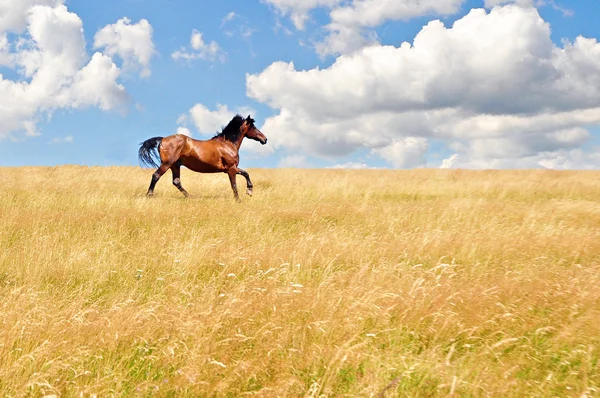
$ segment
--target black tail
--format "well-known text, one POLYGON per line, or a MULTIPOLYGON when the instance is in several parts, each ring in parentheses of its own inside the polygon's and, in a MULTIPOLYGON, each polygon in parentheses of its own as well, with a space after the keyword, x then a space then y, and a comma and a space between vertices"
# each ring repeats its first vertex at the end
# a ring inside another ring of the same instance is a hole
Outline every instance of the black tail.
POLYGON ((141 146, 139 150, 138 157, 141 166, 144 166, 158 168, 161 162, 159 153, 161 141, 162 141, 163 137, 154 137, 145 141, 140 144, 141 146))

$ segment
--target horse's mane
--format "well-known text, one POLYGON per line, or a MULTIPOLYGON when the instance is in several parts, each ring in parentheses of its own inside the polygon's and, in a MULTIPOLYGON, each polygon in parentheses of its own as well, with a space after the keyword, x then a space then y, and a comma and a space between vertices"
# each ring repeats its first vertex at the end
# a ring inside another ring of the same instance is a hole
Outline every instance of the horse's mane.
POLYGON ((226 127, 222 128, 221 132, 212 137, 212 139, 223 138, 232 142, 237 141, 240 135, 240 128, 244 121, 244 119, 241 115, 237 114, 228 124, 226 127))

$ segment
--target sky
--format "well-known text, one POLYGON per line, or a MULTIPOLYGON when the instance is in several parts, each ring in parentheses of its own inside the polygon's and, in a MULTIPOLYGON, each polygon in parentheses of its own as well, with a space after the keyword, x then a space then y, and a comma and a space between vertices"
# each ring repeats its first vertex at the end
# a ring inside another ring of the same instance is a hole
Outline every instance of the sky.
POLYGON ((209 139, 237 113, 252 116, 269 141, 265 146, 247 139, 242 146, 240 168, 343 168, 600 169, 600 4, 598 0, 229 0, 0 0, 0 166, 49 165, 137 165, 138 144, 147 138, 182 133, 197 139, 209 139))

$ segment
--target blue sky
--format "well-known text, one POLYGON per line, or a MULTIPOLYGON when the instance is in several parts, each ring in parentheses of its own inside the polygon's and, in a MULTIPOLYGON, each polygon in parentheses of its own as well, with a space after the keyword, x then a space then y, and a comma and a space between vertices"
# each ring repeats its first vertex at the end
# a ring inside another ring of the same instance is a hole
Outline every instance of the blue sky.
POLYGON ((373 167, 404 168, 427 167, 596 169, 600 166, 600 52, 597 1, 481 0, 398 1, 372 0, 228 0, 216 2, 149 0, 9 0, 0 7, 0 166, 80 164, 89 165, 137 165, 137 145, 146 138, 184 132, 198 139, 209 138, 237 112, 251 113, 270 141, 265 148, 249 140, 242 146, 241 167, 373 167))

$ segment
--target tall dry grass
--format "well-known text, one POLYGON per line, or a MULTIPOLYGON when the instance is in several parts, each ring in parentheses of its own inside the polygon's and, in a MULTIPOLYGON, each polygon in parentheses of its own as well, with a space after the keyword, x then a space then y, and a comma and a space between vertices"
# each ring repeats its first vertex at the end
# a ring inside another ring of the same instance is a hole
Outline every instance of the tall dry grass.
POLYGON ((226 175, 201 175, 184 170, 182 180, 192 197, 186 200, 170 183, 170 175, 159 182, 152 200, 144 197, 152 172, 135 168, 56 167, 52 168, 0 168, 0 395, 5 396, 325 396, 377 396, 428 396, 579 397, 600 395, 600 172, 414 170, 408 171, 252 170, 256 196, 234 203, 226 175))

